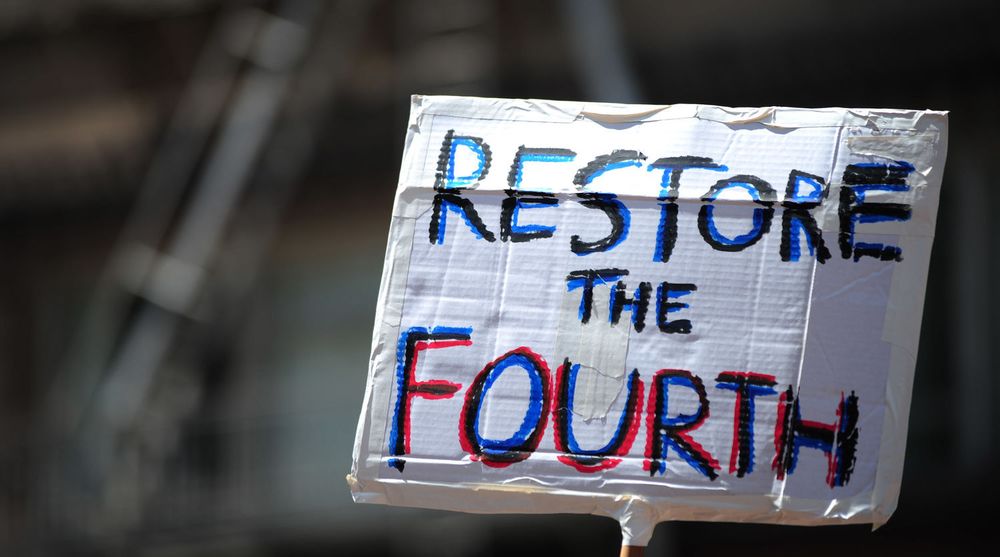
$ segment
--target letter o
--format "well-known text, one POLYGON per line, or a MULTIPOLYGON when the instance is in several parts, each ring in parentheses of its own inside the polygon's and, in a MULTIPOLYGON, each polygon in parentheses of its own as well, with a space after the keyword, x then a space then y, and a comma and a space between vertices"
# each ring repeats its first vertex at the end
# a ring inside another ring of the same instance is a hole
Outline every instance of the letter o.
POLYGON ((508 352, 485 366, 477 375, 466 393, 460 421, 459 435, 462 448, 474 458, 491 467, 505 467, 528 458, 536 449, 545 430, 550 404, 550 371, 543 358, 526 347, 520 347, 508 352), (487 394, 498 378, 510 367, 520 367, 527 372, 530 380, 529 405, 518 431, 506 439, 492 439, 481 436, 479 432, 480 413, 487 394))

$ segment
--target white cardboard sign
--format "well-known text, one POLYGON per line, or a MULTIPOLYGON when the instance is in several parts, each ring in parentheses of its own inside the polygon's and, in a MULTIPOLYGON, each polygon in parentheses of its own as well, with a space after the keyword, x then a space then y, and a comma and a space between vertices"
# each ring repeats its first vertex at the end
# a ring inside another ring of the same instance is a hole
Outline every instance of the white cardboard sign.
POLYGON ((381 283, 368 380, 349 480, 355 501, 481 512, 576 512, 608 515, 621 521, 626 543, 644 545, 658 521, 674 519, 816 524, 870 522, 880 526, 892 513, 898 499, 913 371, 946 147, 946 113, 927 111, 768 108, 741 109, 696 105, 648 106, 417 96, 413 103, 381 283))

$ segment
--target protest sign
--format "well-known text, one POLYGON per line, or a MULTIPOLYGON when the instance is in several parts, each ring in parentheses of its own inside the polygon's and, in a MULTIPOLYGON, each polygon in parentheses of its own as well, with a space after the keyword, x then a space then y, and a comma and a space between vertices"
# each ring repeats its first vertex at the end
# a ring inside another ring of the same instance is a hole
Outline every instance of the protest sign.
POLYGON ((673 519, 811 524, 885 522, 896 507, 900 483, 912 379, 946 146, 946 114, 929 111, 771 108, 739 109, 697 105, 647 106, 414 96, 381 284, 367 386, 348 480, 356 501, 482 512, 573 512, 603 514, 621 521, 626 544, 645 545, 656 522, 673 519))

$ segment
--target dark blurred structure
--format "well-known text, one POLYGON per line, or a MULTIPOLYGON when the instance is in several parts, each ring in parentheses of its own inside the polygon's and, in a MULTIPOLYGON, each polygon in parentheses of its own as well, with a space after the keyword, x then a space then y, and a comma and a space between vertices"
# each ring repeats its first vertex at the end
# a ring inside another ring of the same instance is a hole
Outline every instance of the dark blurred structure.
POLYGON ((924 108, 951 110, 950 146, 923 326, 902 498, 894 520, 873 535, 861 526, 817 529, 714 524, 661 524, 648 553, 772 554, 777 547, 812 555, 938 554, 972 548, 990 539, 998 491, 992 477, 1000 468, 1000 383, 998 379, 1000 219, 991 215, 1000 198, 989 174, 1000 145, 999 35, 990 3, 961 0, 863 2, 855 0, 654 2, 595 0, 276 0, 272 2, 193 0, 7 0, 0 4, 0 477, 0 553, 7 555, 166 555, 499 554, 536 551, 613 555, 619 542, 617 524, 597 517, 488 517, 352 504, 345 481, 366 374, 370 332, 410 93, 434 93, 666 103, 924 108))

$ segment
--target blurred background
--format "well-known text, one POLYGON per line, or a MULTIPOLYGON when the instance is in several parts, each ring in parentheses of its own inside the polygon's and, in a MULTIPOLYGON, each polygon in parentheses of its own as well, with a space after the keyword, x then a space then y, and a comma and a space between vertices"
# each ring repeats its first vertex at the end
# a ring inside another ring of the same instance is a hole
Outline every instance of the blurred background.
POLYGON ((177 556, 561 554, 616 555, 620 537, 614 521, 592 516, 480 516, 352 504, 345 481, 364 387, 370 337, 410 94, 457 94, 624 102, 950 109, 950 145, 924 317, 902 494, 898 514, 874 535, 865 526, 817 528, 681 523, 658 526, 649 554, 772 555, 776 549, 812 555, 940 554, 972 549, 996 539, 1000 430, 998 352, 1000 221, 994 215, 1000 192, 991 173, 998 154, 1000 39, 991 3, 962 0, 801 0, 658 2, 595 0, 229 0, 1 0, 0 19, 0 554, 177 556))

